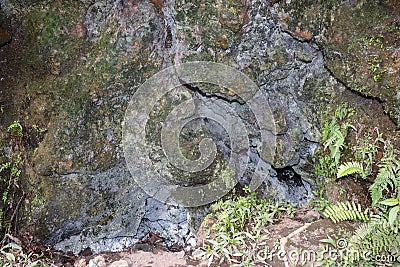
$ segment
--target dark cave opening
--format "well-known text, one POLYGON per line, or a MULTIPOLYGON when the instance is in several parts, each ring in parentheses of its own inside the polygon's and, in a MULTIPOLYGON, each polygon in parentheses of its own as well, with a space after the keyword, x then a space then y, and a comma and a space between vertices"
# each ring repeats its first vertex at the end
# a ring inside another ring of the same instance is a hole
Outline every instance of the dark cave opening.
POLYGON ((293 187, 295 186, 297 187, 304 186, 301 176, 297 173, 294 170, 291 166, 286 166, 288 167, 280 168, 275 168, 275 169, 277 173, 277 177, 280 182, 285 182, 289 187, 293 187))

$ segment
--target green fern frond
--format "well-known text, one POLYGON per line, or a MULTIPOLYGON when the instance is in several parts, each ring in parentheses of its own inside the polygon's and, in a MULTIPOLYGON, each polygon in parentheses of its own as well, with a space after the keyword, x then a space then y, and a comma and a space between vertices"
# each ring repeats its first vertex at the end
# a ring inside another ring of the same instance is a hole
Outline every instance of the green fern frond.
POLYGON ((361 251, 367 251, 372 253, 372 255, 378 255, 383 252, 391 252, 395 254, 399 253, 400 250, 398 246, 400 240, 400 236, 398 234, 400 226, 399 223, 392 225, 391 226, 385 216, 379 215, 373 215, 370 222, 366 224, 361 225, 355 232, 350 241, 350 246, 354 249, 361 251))
POLYGON ((375 225, 371 223, 365 223, 361 225, 360 225, 358 229, 356 229, 353 235, 350 239, 350 244, 353 245, 358 244, 364 240, 366 240, 367 236, 371 234, 375 229, 375 225))
POLYGON ((370 213, 368 208, 364 210, 362 210, 362 208, 360 204, 356 204, 353 202, 339 202, 338 204, 330 206, 327 207, 322 214, 325 218, 329 218, 330 219, 335 223, 342 221, 348 220, 355 221, 359 221, 366 222, 370 220, 370 213))
POLYGON ((341 178, 348 175, 356 173, 363 175, 364 173, 364 169, 360 162, 347 162, 342 164, 338 167, 337 178, 341 178))
POLYGON ((382 198, 385 191, 393 190, 399 186, 400 182, 397 178, 400 168, 395 165, 392 160, 387 159, 379 166, 380 168, 375 180, 371 187, 369 189, 371 195, 372 201, 372 205, 375 206, 382 198))
POLYGON ((338 107, 335 112, 335 117, 342 121, 343 120, 350 117, 354 115, 355 110, 353 108, 349 108, 348 105, 348 103, 344 103, 344 104, 338 107))
POLYGON ((344 149, 345 145, 345 139, 343 135, 342 135, 337 138, 335 143, 333 145, 331 149, 331 157, 335 160, 336 166, 338 165, 341 157, 342 156, 341 151, 344 149))
POLYGON ((324 130, 325 136, 325 140, 324 147, 325 149, 332 146, 336 143, 338 139, 342 140, 343 139, 344 141, 344 137, 341 131, 340 125, 335 122, 337 121, 332 121, 330 124, 326 125, 327 129, 324 130))

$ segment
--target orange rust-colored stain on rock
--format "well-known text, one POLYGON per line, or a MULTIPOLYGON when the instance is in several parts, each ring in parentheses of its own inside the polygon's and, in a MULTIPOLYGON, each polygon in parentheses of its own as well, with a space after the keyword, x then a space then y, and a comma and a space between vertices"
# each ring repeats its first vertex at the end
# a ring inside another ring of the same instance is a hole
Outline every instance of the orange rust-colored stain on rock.
POLYGON ((234 91, 228 90, 227 94, 230 96, 235 96, 236 95, 234 91))
POLYGON ((299 27, 296 27, 295 31, 294 33, 298 36, 307 40, 311 40, 313 36, 312 35, 312 34, 307 31, 309 30, 303 31, 301 31, 299 27))
POLYGON ((72 158, 69 158, 65 161, 60 161, 58 164, 61 170, 63 168, 67 171, 71 170, 72 165, 73 161, 72 163, 72 158))
POLYGON ((127 1, 123 1, 124 12, 129 16, 130 16, 134 13, 131 13, 136 10, 138 7, 138 1, 136 0, 125 0, 127 1))
POLYGON ((150 0, 151 3, 155 6, 160 9, 162 9, 164 6, 165 1, 163 0, 150 0))
POLYGON ((11 34, 7 31, 0 28, 0 35, 7 37, 11 36, 9 35, 11 34))
POLYGON ((133 9, 137 9, 138 6, 137 1, 133 0, 129 0, 128 3, 129 1, 130 7, 131 5, 133 9))

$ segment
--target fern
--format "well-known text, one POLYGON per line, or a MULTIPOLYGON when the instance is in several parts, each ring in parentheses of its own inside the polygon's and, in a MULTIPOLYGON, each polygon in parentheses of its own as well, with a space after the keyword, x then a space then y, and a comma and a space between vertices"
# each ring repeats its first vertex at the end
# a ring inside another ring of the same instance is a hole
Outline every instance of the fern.
POLYGON ((328 126, 327 130, 326 131, 326 136, 327 138, 324 145, 324 149, 330 148, 329 149, 330 153, 330 157, 335 161, 336 165, 338 164, 341 157, 341 151, 343 150, 344 146, 345 137, 341 131, 341 128, 339 124, 337 124, 336 120, 332 120, 332 121, 328 126))
POLYGON ((371 223, 362 223, 364 224, 360 225, 358 229, 356 229, 353 235, 350 239, 350 244, 354 246, 359 244, 364 240, 366 240, 369 235, 375 230, 375 225, 371 223))
POLYGON ((321 175, 323 175, 327 178, 332 178, 336 176, 337 168, 341 160, 342 156, 342 152, 346 147, 345 140, 347 136, 349 128, 355 129, 354 126, 344 120, 349 118, 354 114, 354 110, 350 108, 349 109, 347 103, 337 108, 333 117, 330 121, 325 121, 324 126, 322 130, 322 136, 323 150, 327 152, 321 154, 319 161, 319 165, 318 169, 321 175))
POLYGON ((372 205, 374 206, 383 198, 383 193, 391 191, 400 186, 400 182, 398 178, 396 178, 400 176, 400 165, 398 161, 394 158, 384 158, 379 166, 380 168, 378 173, 374 182, 369 189, 371 195, 372 201, 372 205))
POLYGON ((354 115, 355 110, 351 108, 348 107, 348 103, 344 103, 343 105, 338 107, 335 112, 335 117, 339 119, 339 120, 343 120, 352 116, 353 115, 354 115))
POLYGON ((385 216, 379 215, 374 215, 370 222, 362 225, 356 230, 354 234, 351 238, 349 243, 352 248, 361 251, 368 251, 372 252, 372 255, 378 255, 382 253, 382 252, 399 253, 399 247, 400 237, 398 234, 400 226, 398 221, 393 225, 390 224, 385 216))
POLYGON ((364 169, 361 163, 352 161, 354 162, 348 162, 344 163, 339 166, 337 174, 337 178, 341 178, 348 175, 356 173, 361 174, 359 175, 364 176, 364 169))
POLYGON ((329 218, 330 219, 335 223, 342 221, 348 220, 355 221, 359 221, 366 222, 370 220, 370 216, 368 208, 363 211, 360 204, 355 204, 354 202, 350 202, 342 203, 344 202, 340 202, 336 205, 328 206, 324 211, 322 214, 325 218, 329 218))

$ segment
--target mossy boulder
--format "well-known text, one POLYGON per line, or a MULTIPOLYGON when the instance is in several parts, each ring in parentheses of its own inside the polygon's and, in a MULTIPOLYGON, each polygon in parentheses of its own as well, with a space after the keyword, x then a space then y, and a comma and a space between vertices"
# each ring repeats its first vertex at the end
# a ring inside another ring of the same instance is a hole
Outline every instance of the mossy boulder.
MULTIPOLYGON (((30 192, 22 228, 33 232, 38 239, 65 251, 77 253, 88 248, 95 252, 119 250, 136 243, 152 232, 160 236, 168 247, 182 248, 192 235, 189 225, 198 226, 206 207, 186 209, 180 206, 167 205, 151 197, 138 186, 135 179, 149 179, 140 173, 130 173, 125 162, 122 144, 122 128, 126 107, 140 85, 159 71, 171 65, 198 60, 224 63, 241 71, 253 80, 268 100, 265 104, 272 112, 274 128, 271 132, 276 140, 274 159, 267 161, 260 151, 261 137, 254 110, 228 88, 203 84, 187 84, 180 94, 171 93, 158 100, 146 125, 146 143, 151 147, 150 162, 155 166, 166 166, 177 184, 205 183, 221 175, 228 162, 231 149, 227 132, 221 126, 203 119, 183 129, 180 139, 186 157, 193 160, 199 157, 199 139, 210 138, 216 142, 218 150, 216 160, 208 169, 196 174, 184 172, 168 163, 161 147, 161 131, 166 117, 176 105, 191 97, 203 103, 221 102, 239 115, 249 134, 249 164, 239 186, 249 185, 251 176, 260 160, 266 166, 265 179, 258 190, 263 197, 299 203, 311 199, 313 187, 319 182, 315 174, 313 157, 320 138, 321 120, 326 112, 346 101, 360 110, 354 118, 367 125, 380 124, 389 129, 394 128, 386 114, 398 125, 399 92, 397 42, 400 35, 395 10, 399 10, 397 1, 385 1, 381 5, 369 0, 354 4, 337 1, 267 1, 255 0, 248 4, 238 0, 198 1, 167 1, 161 6, 158 1, 103 1, 5 1, 3 20, 9 20, 13 37, 0 51, 0 56, 6 60, 0 71, 0 105, 4 105, 10 118, 0 121, 3 127, 12 119, 19 119, 30 136, 23 145, 26 150, 26 190, 30 192), (362 108, 371 105, 367 119, 363 117, 362 108)), ((0 144, 7 143, 7 135, 2 135, 0 144)), ((235 123, 227 118, 227 123, 235 123)))

